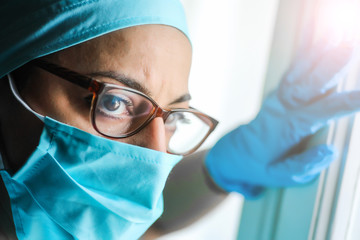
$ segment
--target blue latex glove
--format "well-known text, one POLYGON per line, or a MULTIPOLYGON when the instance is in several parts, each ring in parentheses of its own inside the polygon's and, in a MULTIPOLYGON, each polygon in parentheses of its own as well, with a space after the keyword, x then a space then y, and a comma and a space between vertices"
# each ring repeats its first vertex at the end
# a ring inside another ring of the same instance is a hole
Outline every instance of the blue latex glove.
POLYGON ((306 138, 316 132, 330 121, 360 110, 360 91, 345 92, 341 93, 334 91, 338 83, 346 74, 347 66, 352 54, 352 47, 337 47, 317 48, 317 51, 309 51, 298 56, 290 70, 285 76, 278 89, 267 97, 257 117, 247 125, 238 127, 220 139, 210 151, 205 161, 205 165, 210 175, 216 184, 228 192, 238 192, 249 198, 254 197, 261 192, 264 186, 279 187, 292 186, 311 181, 336 158, 336 152, 334 147, 325 144, 316 146, 301 152, 292 153, 294 149, 306 138))

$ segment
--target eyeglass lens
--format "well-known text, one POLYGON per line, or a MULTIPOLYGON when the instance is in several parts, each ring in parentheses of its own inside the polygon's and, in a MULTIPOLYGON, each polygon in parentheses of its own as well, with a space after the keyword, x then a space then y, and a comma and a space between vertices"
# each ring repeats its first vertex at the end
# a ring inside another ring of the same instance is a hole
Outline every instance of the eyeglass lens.
MULTIPOLYGON (((99 132, 110 137, 121 137, 135 131, 151 118, 155 108, 152 102, 145 97, 137 93, 127 90, 106 85, 98 96, 95 103, 95 107, 93 112, 94 116, 94 123, 99 132)), ((167 148, 169 152, 176 154, 183 154, 189 151, 198 145, 207 135, 210 129, 211 124, 209 120, 200 115, 192 112, 181 111, 172 112, 166 119, 165 124, 166 135, 168 142, 167 148)))
POLYGON ((100 132, 108 136, 114 137, 118 137, 125 135, 134 131, 144 124, 151 116, 153 109, 153 104, 148 100, 140 95, 133 92, 122 89, 114 88, 105 86, 104 90, 98 96, 94 113, 96 126, 100 132))
POLYGON ((193 113, 189 112, 173 112, 168 117, 165 122, 166 129, 168 134, 171 134, 171 138, 169 138, 168 143, 168 151, 176 154, 180 154, 185 153, 194 148, 206 137, 211 127, 201 117, 193 113))

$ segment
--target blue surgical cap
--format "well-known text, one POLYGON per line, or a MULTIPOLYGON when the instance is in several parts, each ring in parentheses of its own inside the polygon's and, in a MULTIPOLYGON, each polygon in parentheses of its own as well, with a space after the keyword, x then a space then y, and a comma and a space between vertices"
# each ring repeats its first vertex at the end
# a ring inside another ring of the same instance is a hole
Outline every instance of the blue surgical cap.
POLYGON ((2 0, 0 4, 0 78, 17 68, 31 60, 69 47, 104 34, 120 29, 138 25, 149 24, 161 24, 175 27, 188 36, 186 20, 183 8, 181 4, 178 0, 2 0))

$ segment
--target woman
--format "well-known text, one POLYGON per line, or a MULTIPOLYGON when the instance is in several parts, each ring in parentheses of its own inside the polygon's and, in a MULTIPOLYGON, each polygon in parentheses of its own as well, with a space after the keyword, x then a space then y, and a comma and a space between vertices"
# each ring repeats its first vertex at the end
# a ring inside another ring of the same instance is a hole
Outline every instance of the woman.
MULTIPOLYGON (((217 121, 189 106, 188 78, 192 51, 182 7, 178 0, 76 1, 45 0, 41 1, 10 1, 1 4, 2 32, 0 57, 1 97, 1 156, 3 168, 1 172, 2 237, 23 239, 138 239, 161 214, 163 209, 162 192, 169 172, 180 159, 196 150, 216 126, 217 121)), ((332 119, 349 113, 360 108, 360 101, 353 99, 356 104, 333 108, 314 119, 312 108, 299 108, 310 117, 298 117, 296 107, 304 105, 309 106, 309 102, 291 102, 293 95, 279 94, 285 92, 281 88, 268 99, 258 117, 253 123, 236 129, 217 144, 208 155, 204 169, 214 193, 236 191, 252 198, 261 193, 263 186, 286 186, 306 182, 312 179, 334 159, 334 151, 331 146, 322 145, 304 152, 289 155, 287 151, 332 119), (266 140, 282 137, 288 136, 277 149, 266 148, 266 140), (275 122, 283 131, 260 131, 275 122), (282 122, 288 122, 288 112, 295 113, 289 129, 282 122), (299 128, 288 134, 293 125, 300 122, 299 128), (275 115, 273 109, 282 108, 275 115)), ((319 93, 330 86, 325 83, 340 71, 347 62, 351 51, 347 51, 332 64, 330 75, 321 78, 324 84, 310 98, 323 100, 311 101, 317 109, 325 103, 329 94, 319 98, 319 93)), ((337 98, 346 103, 353 94, 347 94, 337 98)), ((321 75, 325 70, 315 68, 314 74, 321 75)), ((322 53, 325 57, 335 52, 322 53)))

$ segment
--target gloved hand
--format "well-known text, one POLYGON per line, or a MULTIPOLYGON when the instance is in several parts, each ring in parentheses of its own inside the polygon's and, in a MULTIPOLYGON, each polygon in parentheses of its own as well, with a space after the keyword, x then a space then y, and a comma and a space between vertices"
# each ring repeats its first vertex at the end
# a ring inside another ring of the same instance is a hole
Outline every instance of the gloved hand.
POLYGON ((253 121, 246 125, 238 127, 219 140, 206 157, 205 164, 209 174, 217 185, 229 192, 238 192, 249 198, 257 196, 265 186, 278 187, 292 186, 311 181, 336 158, 336 151, 333 146, 323 144, 313 147, 302 152, 293 153, 294 148, 307 137, 315 133, 332 120, 360 110, 360 91, 342 92, 336 92, 336 86, 346 75, 348 64, 353 52, 351 47, 337 46, 339 47, 324 47, 299 54, 293 65, 283 79, 276 91, 269 95, 265 100, 259 113, 253 121))

